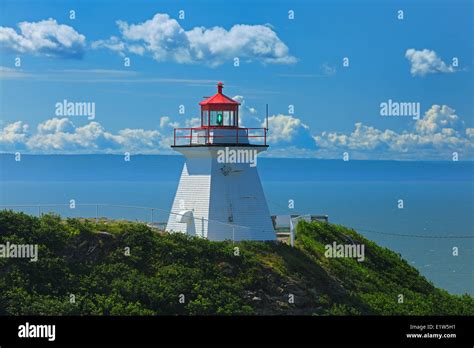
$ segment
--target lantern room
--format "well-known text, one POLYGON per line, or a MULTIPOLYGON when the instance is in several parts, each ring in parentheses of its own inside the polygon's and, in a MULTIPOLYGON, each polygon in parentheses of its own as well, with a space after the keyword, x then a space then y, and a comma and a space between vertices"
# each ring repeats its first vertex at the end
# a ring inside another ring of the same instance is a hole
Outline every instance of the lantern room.
POLYGON ((199 103, 200 107, 200 116, 201 122, 199 127, 174 128, 174 141, 172 147, 205 146, 220 146, 224 145, 233 146, 256 146, 267 147, 267 135, 268 127, 262 128, 251 128, 239 126, 239 109, 240 103, 227 96, 222 93, 223 87, 223 83, 218 81, 217 88, 217 93, 211 97, 207 97, 199 103))
POLYGON ((217 87, 217 93, 211 97, 207 98, 198 104, 201 106, 201 127, 239 127, 239 103, 223 94, 222 92, 223 86, 223 82, 218 82, 217 87))

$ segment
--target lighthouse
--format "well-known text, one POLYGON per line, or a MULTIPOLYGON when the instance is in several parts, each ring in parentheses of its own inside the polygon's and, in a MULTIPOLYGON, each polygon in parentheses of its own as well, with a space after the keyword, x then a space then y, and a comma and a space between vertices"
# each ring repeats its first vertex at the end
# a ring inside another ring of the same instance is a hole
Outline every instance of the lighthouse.
POLYGON ((200 102, 200 127, 190 128, 175 128, 172 148, 184 156, 185 162, 166 228, 170 232, 179 232, 216 241, 227 240, 276 240, 271 218, 257 170, 257 154, 268 149, 267 140, 267 128, 245 128, 239 126, 239 103, 223 94, 223 83, 218 82, 216 94, 200 102))

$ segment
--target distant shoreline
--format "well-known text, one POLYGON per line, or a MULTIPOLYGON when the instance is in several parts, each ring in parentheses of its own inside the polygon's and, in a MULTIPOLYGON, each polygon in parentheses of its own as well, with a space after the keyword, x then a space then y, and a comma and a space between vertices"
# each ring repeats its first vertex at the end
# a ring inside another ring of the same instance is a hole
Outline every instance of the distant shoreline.
MULTIPOLYGON (((461 159, 457 161, 443 160, 424 160, 402 159, 351 159, 346 162, 375 162, 418 163, 472 163, 474 164, 474 160, 463 160, 461 159)), ((63 153, 59 154, 57 153, 43 154, 21 153, 21 157, 94 157, 98 156, 117 157, 123 158, 124 154, 90 153, 63 153)), ((277 160, 299 160, 306 161, 304 160, 331 162, 343 162, 342 158, 332 158, 306 157, 284 157, 274 156, 266 154, 263 154, 258 157, 264 160, 268 159, 277 160)), ((181 155, 173 153, 152 154, 140 153, 135 154, 131 153, 130 157, 177 157, 182 158, 181 155)), ((5 156, 15 156, 15 153, 5 152, 0 152, 0 157, 5 156)))

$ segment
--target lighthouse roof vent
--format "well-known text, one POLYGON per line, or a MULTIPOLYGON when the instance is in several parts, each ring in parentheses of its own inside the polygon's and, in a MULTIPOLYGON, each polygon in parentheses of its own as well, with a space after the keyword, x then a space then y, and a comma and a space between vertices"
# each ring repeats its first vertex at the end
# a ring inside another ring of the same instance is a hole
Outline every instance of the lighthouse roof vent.
POLYGON ((204 106, 209 106, 217 104, 235 105, 239 105, 241 104, 237 102, 231 98, 227 96, 222 93, 223 86, 223 82, 218 82, 217 87, 217 93, 214 95, 200 102, 199 105, 204 106))

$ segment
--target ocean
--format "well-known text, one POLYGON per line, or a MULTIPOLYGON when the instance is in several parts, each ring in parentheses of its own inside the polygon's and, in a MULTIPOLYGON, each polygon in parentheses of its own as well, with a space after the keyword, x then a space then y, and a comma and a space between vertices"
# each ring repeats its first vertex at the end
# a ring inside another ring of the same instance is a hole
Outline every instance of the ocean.
MULTIPOLYGON (((270 210, 273 215, 304 214, 328 215, 330 222, 352 227, 367 238, 400 254, 437 286, 455 294, 469 293, 474 296, 474 238, 454 238, 474 235, 474 162, 420 162, 333 160, 259 158, 257 166, 270 210), (294 209, 289 208, 289 200, 294 201, 294 209), (458 248, 458 256, 453 255, 453 248, 458 248), (403 199, 403 209, 398 208, 403 199)), ((122 207, 100 206, 98 213, 102 216, 147 222, 151 220, 150 210, 123 206, 153 207, 153 222, 165 222, 176 190, 184 159, 180 156, 136 155, 128 163, 121 155, 23 155, 18 163, 13 156, 4 154, 0 158, 0 206, 31 205, 33 207, 17 207, 13 209, 38 215, 38 205, 43 205, 40 212, 54 211, 64 216, 97 216, 96 204, 118 205, 122 207), (76 209, 68 209, 71 198, 76 202, 76 209)))

